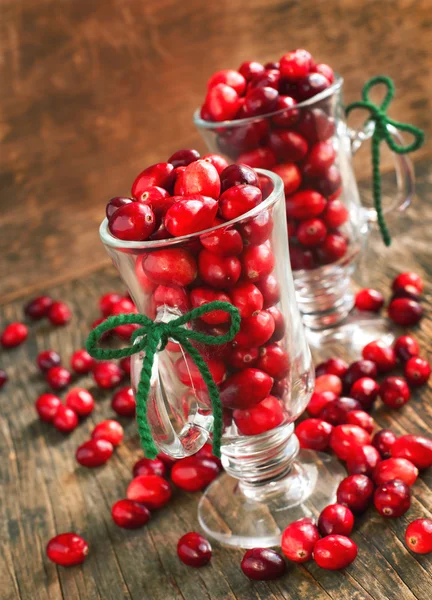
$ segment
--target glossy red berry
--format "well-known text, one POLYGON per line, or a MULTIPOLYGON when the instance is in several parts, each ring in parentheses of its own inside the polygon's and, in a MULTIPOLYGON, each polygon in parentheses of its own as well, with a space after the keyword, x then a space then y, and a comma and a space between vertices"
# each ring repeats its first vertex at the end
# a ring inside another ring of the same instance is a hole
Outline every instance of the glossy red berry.
POLYGON ((326 405, 334 400, 338 397, 334 392, 328 391, 322 392, 314 392, 307 406, 307 410, 311 417, 317 417, 321 411, 326 405))
POLYGON ((24 311, 27 316, 34 320, 39 320, 42 318, 47 316, 48 311, 51 306, 53 302, 52 298, 48 296, 40 296, 33 299, 25 306, 24 311))
POLYGON ((417 519, 409 524, 405 533, 405 541, 409 549, 413 552, 420 554, 426 554, 432 552, 432 519, 423 518, 421 519, 417 519))
POLYGON ((52 422, 55 428, 63 433, 69 433, 77 427, 79 422, 77 414, 70 408, 62 405, 59 405, 58 409, 53 418, 52 422))
POLYGON ((181 561, 188 566, 199 568, 204 566, 210 562, 212 555, 212 549, 208 540, 198 533, 194 532, 189 532, 180 538, 177 545, 177 554, 181 561))
POLYGON ((339 535, 349 536, 353 530, 354 524, 354 516, 351 510, 347 506, 340 504, 332 504, 323 509, 318 520, 318 528, 321 535, 325 536, 334 534, 339 535))
POLYGON ((1 344, 5 349, 16 347, 23 343, 27 339, 28 335, 28 330, 27 326, 22 323, 18 322, 14 322, 7 325, 1 334, 0 339, 1 344))
POLYGON ((329 448, 331 434, 333 427, 331 424, 321 419, 311 418, 303 421, 297 426, 295 432, 299 440, 300 448, 311 449, 318 451, 323 451, 329 448))
POLYGON ((301 184, 302 179, 300 170, 297 165, 291 162, 276 165, 272 169, 273 172, 280 176, 283 182, 285 195, 289 196, 293 194, 298 190, 301 184))
POLYGON ((383 295, 378 291, 371 288, 361 289, 356 295, 355 300, 355 305, 358 310, 362 311, 379 312, 383 306, 385 300, 383 295))
POLYGON ((395 442, 397 438, 395 434, 391 430, 387 429, 382 429, 375 434, 372 439, 372 444, 380 453, 383 459, 390 457, 391 453, 391 447, 395 442))
POLYGON ((112 235, 124 241, 143 241, 147 240, 156 228, 156 218, 154 213, 150 206, 142 202, 132 202, 119 208, 114 212, 109 221, 109 229, 112 235))
POLYGON ((46 350, 39 353, 36 360, 37 364, 39 368, 42 372, 47 372, 50 368, 58 366, 61 364, 61 360, 60 355, 56 352, 52 350, 46 350))
POLYGON ((240 277, 241 271, 241 264, 238 258, 234 256, 225 257, 216 255, 208 250, 202 250, 198 257, 199 273, 202 279, 209 285, 217 289, 231 287, 236 284, 240 277))
POLYGON ((315 373, 317 377, 323 375, 329 374, 338 376, 339 378, 343 378, 348 369, 348 365, 343 359, 335 358, 331 358, 321 363, 315 368, 315 373))
POLYGON ((126 529, 136 529, 145 525, 150 520, 150 512, 144 504, 128 499, 123 499, 118 501, 112 506, 111 513, 113 520, 117 526, 126 529))
POLYGON ((122 370, 126 375, 130 375, 131 369, 131 358, 132 357, 128 356, 119 360, 119 365, 122 370))
POLYGON ((114 447, 119 445, 123 441, 124 433, 123 428, 119 422, 114 420, 109 419, 102 422, 96 425, 91 434, 91 438, 95 440, 105 440, 111 443, 114 447))
POLYGON ((329 65, 323 63, 319 63, 312 67, 312 71, 315 72, 319 73, 325 77, 329 82, 329 83, 333 83, 334 79, 334 73, 332 69, 329 65))
POLYGON ((58 410, 61 405, 61 400, 56 396, 50 393, 45 393, 38 397, 35 404, 36 410, 41 420, 45 422, 52 422, 58 410))
POLYGON ((126 197, 114 197, 110 199, 106 206, 106 216, 109 220, 115 212, 121 207, 125 205, 133 202, 133 199, 126 197))
POLYGON ((406 287, 408 285, 415 287, 421 294, 424 288, 424 284, 422 278, 418 275, 414 273, 410 272, 404 272, 399 275, 393 280, 392 287, 393 292, 398 290, 398 289, 406 287))
POLYGON ((352 411, 361 409, 362 407, 359 401, 349 397, 339 397, 334 400, 326 404, 321 410, 318 417, 333 425, 339 425, 347 422, 347 415, 352 411))
POLYGON ((401 480, 392 480, 378 486, 374 495, 374 503, 375 507, 380 514, 385 517, 399 517, 406 513, 410 506, 411 500, 410 488, 401 480))
POLYGON ((233 411, 233 419, 240 433, 244 435, 257 435, 273 429, 280 425, 284 422, 286 416, 281 401, 274 396, 269 395, 262 401, 248 409, 237 409, 233 411))
POLYGON ((354 382, 349 393, 350 396, 360 402, 361 406, 365 410, 370 410, 374 403, 377 398, 380 391, 380 386, 374 379, 367 377, 363 377, 354 382))
POLYGON ((414 484, 418 476, 418 468, 410 461, 404 458, 389 458, 379 463, 374 470, 373 478, 377 486, 395 479, 403 481, 406 485, 410 486, 414 484))
POLYGON ((347 460, 347 469, 349 474, 364 474, 371 477, 375 468, 382 459, 380 454, 374 446, 370 445, 366 445, 357 449, 356 453, 347 460))
POLYGON ((397 338, 393 345, 397 358, 402 362, 407 362, 410 358, 419 356, 420 349, 417 341, 411 336, 407 335, 404 335, 397 338))
POLYGON ((299 242, 306 247, 313 247, 318 245, 323 242, 327 234, 327 229, 324 223, 321 219, 316 218, 303 221, 298 226, 296 235, 299 242))
POLYGON ((140 475, 157 475, 161 477, 165 476, 167 472, 167 469, 163 461, 158 458, 152 459, 142 458, 135 463, 133 467, 133 476, 136 477, 140 475))
POLYGON ((213 199, 219 198, 220 194, 220 180, 218 172, 211 162, 204 160, 197 160, 188 165, 176 181, 174 188, 174 192, 175 196, 202 197, 213 199))
POLYGON ((345 419, 345 423, 356 425, 364 429, 371 434, 375 426, 375 422, 371 416, 366 412, 362 410, 353 410, 347 414, 345 419))
POLYGON ((89 550, 88 544, 83 538, 76 534, 71 532, 67 532, 56 536, 49 541, 46 548, 47 557, 55 564, 67 567, 76 565, 81 563, 85 560, 89 550))
POLYGON ((242 63, 238 70, 242 74, 244 78, 248 81, 252 80, 255 76, 264 72, 265 68, 262 64, 256 61, 247 61, 242 63))
POLYGON ((273 384, 273 379, 266 373, 260 370, 252 368, 247 368, 230 376, 224 381, 220 387, 220 396, 222 404, 227 408, 238 409, 247 409, 257 404, 266 398, 269 394, 273 384))
POLYGON ((273 111, 277 108, 279 93, 275 88, 270 86, 257 86, 249 89, 245 97, 244 110, 246 116, 250 117, 267 114, 273 111))
POLYGON ((221 188, 221 193, 225 192, 228 188, 242 184, 246 185, 259 186, 257 173, 249 166, 242 164, 231 164, 220 174, 221 188))
POLYGON ((404 374, 407 381, 411 386, 416 387, 426 384, 430 376, 431 372, 431 367, 427 361, 419 357, 412 357, 406 362, 404 369, 404 374))
POLYGON ((388 314, 391 320, 397 324, 403 326, 412 326, 417 324, 423 316, 423 309, 419 302, 409 298, 395 298, 390 303, 388 307, 388 314))
POLYGON ((263 370, 276 380, 284 378, 289 372, 290 363, 288 353, 280 346, 276 343, 273 343, 261 348, 260 351, 260 355, 257 363, 256 368, 263 370))
POLYGON ((240 282, 230 289, 230 297, 232 302, 238 309, 242 318, 250 317, 255 313, 263 308, 263 296, 258 287, 252 283, 244 282, 240 282))
POLYGON ((243 251, 243 241, 240 234, 236 229, 230 228, 221 228, 208 234, 204 234, 199 238, 203 247, 211 252, 224 257, 233 256, 237 256, 243 251))
MULTIPOLYGON (((228 295, 221 291, 211 289, 213 288, 201 286, 203 287, 198 287, 191 290, 190 298, 193 309, 199 307, 214 301, 221 301, 230 303, 231 301, 228 295)), ((210 325, 216 325, 228 322, 230 318, 228 313, 222 310, 215 310, 201 316, 202 321, 210 325)))
POLYGON ((211 120, 219 122, 234 119, 241 105, 239 96, 233 88, 223 83, 220 83, 210 88, 205 99, 204 105, 211 120))
POLYGON ((275 263, 275 259, 272 250, 268 244, 265 243, 260 245, 247 247, 244 251, 241 258, 242 262, 242 272, 245 279, 252 282, 257 282, 263 277, 269 275, 273 270, 275 263))
POLYGON ((113 397, 111 405, 113 409, 119 416, 130 417, 134 417, 136 410, 136 403, 134 393, 132 387, 127 386, 118 390, 113 397))
POLYGON ((178 487, 189 492, 195 492, 203 489, 209 485, 218 475, 220 470, 216 461, 211 458, 192 456, 180 460, 174 465, 171 471, 171 478, 174 484, 178 487))
POLYGON ((355 425, 343 424, 335 427, 332 432, 330 443, 331 448, 340 459, 345 460, 349 459, 357 451, 358 447, 369 445, 371 441, 370 433, 355 425))
POLYGON ((143 193, 150 187, 154 186, 161 187, 165 189, 170 189, 174 178, 173 176, 174 166, 168 162, 166 163, 158 163, 148 167, 138 175, 133 183, 131 190, 132 196, 138 200, 140 200, 143 193))
POLYGON ((50 387, 54 390, 59 390, 63 389, 69 385, 71 381, 72 377, 70 371, 64 367, 60 366, 55 366, 46 371, 45 376, 46 380, 50 387))
POLYGON ((67 393, 65 401, 67 407, 71 408, 78 416, 83 417, 87 416, 93 411, 95 404, 94 399, 92 395, 87 389, 77 387, 73 388, 67 393))
POLYGON ((342 381, 338 376, 330 374, 322 375, 317 377, 315 381, 315 393, 329 392, 333 392, 336 396, 340 396, 342 392, 342 381))
POLYGON ((394 368, 396 364, 396 358, 395 351, 381 340, 377 340, 369 343, 363 348, 362 355, 365 360, 369 360, 375 363, 377 368, 380 373, 384 373, 394 368))
POLYGON ((151 510, 160 508, 168 502, 171 496, 171 486, 165 479, 157 475, 140 475, 132 480, 127 489, 127 498, 144 504, 151 510))
POLYGON ((95 364, 95 360, 85 349, 81 349, 74 352, 70 360, 70 364, 73 371, 78 374, 86 374, 91 371, 95 364))
POLYGON ((298 246, 290 246, 290 257, 291 267, 293 271, 303 270, 311 270, 317 267, 317 264, 314 253, 308 249, 304 249, 298 246))
MULTIPOLYGON (((200 390, 206 390, 206 384, 198 368, 190 356, 181 356, 175 363, 175 371, 180 381, 185 385, 200 390)), ((215 383, 218 385, 222 382, 226 374, 226 366, 224 361, 214 358, 205 361, 215 383)))
POLYGON ((197 150, 193 149, 183 149, 177 151, 169 157, 167 162, 173 165, 174 169, 180 166, 186 166, 193 162, 198 160, 200 158, 200 154, 197 150))
POLYGON ((110 389, 116 387, 120 382, 123 376, 123 373, 120 368, 116 363, 109 361, 103 361, 95 364, 93 368, 93 377, 96 383, 100 388, 105 389, 110 389))
MULTIPOLYGON (((297 132, 289 130, 276 130, 271 131, 268 142, 270 148, 278 158, 278 162, 285 163, 297 163, 301 161, 306 157, 308 150, 308 144, 306 139, 297 132)), ((290 213, 288 216, 292 216, 290 213)))
POLYGON ((363 474, 352 474, 341 481, 337 490, 337 499, 338 503, 348 506, 353 513, 362 513, 367 509, 372 500, 374 489, 374 484, 370 478, 363 474))
POLYGON ((229 164, 227 160, 222 156, 218 154, 208 154, 204 156, 203 155, 202 159, 205 160, 211 164, 215 167, 219 175, 221 174, 224 169, 228 167, 229 164))
POLYGON ((166 213, 164 220, 164 225, 167 231, 174 237, 184 236, 210 228, 213 224, 218 207, 217 201, 212 198, 198 195, 193 195, 183 198, 176 196, 177 201, 170 207, 166 213))
POLYGON ((347 537, 342 535, 329 535, 319 540, 314 548, 313 557, 317 565, 323 569, 332 570, 339 570, 348 567, 355 559, 358 552, 358 548, 354 541, 347 537))
POLYGON ((271 314, 267 311, 262 310, 247 318, 243 318, 240 325, 240 329, 233 341, 234 346, 241 348, 260 347, 270 340, 275 331, 275 321, 271 314))
POLYGON ((330 87, 330 83, 326 77, 320 73, 316 72, 311 72, 298 82, 297 88, 296 97, 299 101, 303 101, 313 97, 322 92, 326 89, 330 87))
POLYGON ((401 377, 392 376, 384 379, 380 386, 379 393, 383 403, 391 408, 400 408, 408 402, 410 398, 410 391, 407 383, 405 379, 401 377))
POLYGON ((249 579, 261 581, 272 580, 281 577, 286 571, 286 563, 280 554, 273 550, 268 548, 254 548, 249 550, 245 553, 241 562, 241 568, 243 572, 249 579))
POLYGON ((392 458, 403 458, 408 460, 414 464, 419 469, 425 469, 432 466, 432 439, 419 435, 404 435, 397 439, 392 445, 390 450, 392 458))
POLYGON ((115 304, 122 299, 120 294, 114 292, 110 292, 102 296, 99 301, 99 307, 101 312, 104 317, 110 316, 112 313, 112 309, 115 304))
POLYGON ((283 554, 290 560, 294 562, 301 563, 306 562, 312 558, 312 554, 315 546, 320 537, 318 529, 310 518, 303 518, 292 523, 286 527, 282 534, 281 547, 283 554))
POLYGON ((304 78, 309 72, 312 66, 312 58, 310 53, 303 49, 296 49, 284 55, 280 60, 280 69, 282 77, 287 80, 295 82, 304 78))
POLYGON ((113 446, 109 441, 102 439, 92 439, 79 446, 76 452, 76 459, 78 463, 85 467, 94 468, 102 465, 106 463, 112 455, 113 451, 113 446))
POLYGON ((355 381, 364 377, 368 377, 374 379, 376 379, 378 371, 375 363, 370 360, 360 360, 351 364, 348 369, 343 378, 344 389, 348 392, 352 389, 351 388, 355 381))
POLYGON ((347 208, 343 202, 339 199, 335 199, 328 202, 324 211, 322 215, 322 218, 326 226, 331 229, 336 229, 340 227, 348 221, 349 217, 349 212, 347 208))
POLYGON ((261 191, 258 187, 250 185, 237 185, 229 188, 220 196, 219 203, 219 213, 225 220, 229 221, 238 217, 251 210, 262 201, 262 195, 261 191))
POLYGON ((48 311, 47 316, 50 322, 55 326, 63 326, 67 324, 71 320, 72 316, 72 312, 70 308, 66 303, 62 302, 53 302, 48 311))
POLYGON ((317 248, 317 257, 321 265, 322 264, 330 264, 339 260, 346 254, 348 247, 348 243, 345 236, 337 232, 333 233, 329 233, 323 242, 317 248))

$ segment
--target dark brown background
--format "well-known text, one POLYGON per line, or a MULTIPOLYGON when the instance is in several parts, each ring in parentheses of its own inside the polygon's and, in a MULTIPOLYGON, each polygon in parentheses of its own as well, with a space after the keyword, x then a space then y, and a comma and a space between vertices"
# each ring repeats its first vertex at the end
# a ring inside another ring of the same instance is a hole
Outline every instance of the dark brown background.
MULTIPOLYGON (((60 351, 66 362, 73 350, 83 345, 100 293, 121 287, 98 239, 97 230, 107 198, 127 192, 134 175, 146 165, 164 159, 179 147, 203 146, 191 122, 192 112, 202 99, 206 80, 215 69, 236 67, 245 59, 271 60, 294 47, 306 46, 321 62, 328 62, 346 78, 345 100, 356 100, 366 79, 381 72, 393 77, 398 92, 390 113, 395 118, 432 130, 430 100, 432 64, 431 52, 432 6, 431 0, 349 0, 213 2, 161 0, 0 0, 0 283, 1 323, 21 318, 23 301, 38 291, 47 291, 70 302, 74 309, 74 323, 61 332, 43 325, 33 327, 29 342, 17 350, 0 354, 0 366, 7 368, 11 381, 0 395, 2 457, 0 471, 5 499, 1 504, 1 588, 6 600, 108 599, 247 599, 424 600, 431 597, 430 559, 409 554, 401 542, 408 518, 388 522, 372 514, 353 536, 360 546, 360 557, 346 573, 326 573, 314 566, 290 568, 287 576, 277 583, 249 583, 237 567, 242 553, 216 548, 212 566, 199 572, 185 568, 175 557, 175 541, 187 530, 195 528, 197 496, 178 494, 170 508, 156 516, 147 529, 134 533, 121 531, 111 523, 110 505, 124 494, 134 460, 140 455, 134 425, 129 423, 127 441, 105 468, 91 472, 75 468, 74 451, 101 417, 112 416, 107 393, 92 418, 66 439, 35 419, 33 401, 44 388, 33 362, 38 351, 52 346, 60 351), (73 529, 84 534, 91 544, 91 555, 82 568, 57 569, 44 558, 45 542, 58 532, 73 529)), ((400 237, 390 251, 373 244, 380 257, 363 266, 371 281, 383 290, 400 268, 413 268, 427 279, 426 316, 418 332, 424 354, 431 354, 430 287, 431 260, 430 245, 431 208, 430 147, 428 143, 416 156, 420 194, 400 237)), ((390 426, 398 433, 431 431, 431 393, 422 391, 400 414, 378 413, 379 425, 390 426)), ((431 514, 430 473, 417 484, 409 519, 431 514)), ((368 188, 369 158, 365 152, 355 158, 358 172, 368 188)))

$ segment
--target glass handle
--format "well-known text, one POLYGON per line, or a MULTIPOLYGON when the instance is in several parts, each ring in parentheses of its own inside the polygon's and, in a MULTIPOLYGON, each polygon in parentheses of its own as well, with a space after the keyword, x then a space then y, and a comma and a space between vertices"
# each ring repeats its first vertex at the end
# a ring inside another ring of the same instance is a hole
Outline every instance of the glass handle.
MULTIPOLYGON (((407 154, 400 154, 392 153, 396 176, 397 192, 394 196, 393 201, 383 209, 384 215, 388 215, 395 216, 395 214, 404 212, 411 203, 415 193, 415 181, 413 164, 407 154)), ((374 130, 376 124, 372 121, 368 121, 361 130, 348 129, 352 155, 354 156, 364 142, 372 137, 374 130)), ((399 144, 403 144, 403 137, 397 129, 390 125, 386 126, 391 135, 399 144)), ((367 208, 366 210, 369 223, 377 221, 377 216, 375 208, 367 208)))

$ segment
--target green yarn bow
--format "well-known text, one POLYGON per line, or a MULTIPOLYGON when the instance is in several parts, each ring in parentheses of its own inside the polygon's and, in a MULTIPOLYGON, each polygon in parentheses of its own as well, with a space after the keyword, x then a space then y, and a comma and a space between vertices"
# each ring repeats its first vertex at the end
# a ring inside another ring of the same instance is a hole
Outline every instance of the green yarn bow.
POLYGON ((150 383, 155 354, 165 348, 170 338, 181 344, 192 359, 199 371, 206 385, 212 405, 214 422, 213 429, 213 453, 220 458, 220 449, 222 433, 222 409, 218 390, 207 365, 197 349, 193 345, 190 340, 210 345, 220 345, 231 341, 240 329, 240 315, 238 309, 228 302, 214 301, 195 309, 169 322, 156 322, 142 314, 124 314, 110 317, 90 332, 86 344, 86 348, 90 355, 99 360, 114 359, 120 359, 144 351, 145 355, 136 394, 136 416, 141 445, 148 458, 155 458, 158 452, 151 433, 147 417, 147 400, 150 388, 150 383), (184 327, 195 319, 215 310, 221 310, 228 313, 231 317, 231 324, 229 330, 226 334, 218 336, 210 335, 184 327), (132 345, 118 349, 103 349, 98 347, 98 342, 104 333, 120 325, 136 324, 140 326, 131 336, 132 345))
POLYGON ((384 218, 382 207, 382 197, 380 167, 380 158, 379 147, 381 142, 385 141, 391 150, 397 154, 404 154, 412 152, 421 147, 424 141, 424 132, 418 128, 412 125, 396 121, 387 116, 386 112, 395 94, 395 87, 393 82, 389 77, 381 75, 371 78, 364 86, 362 92, 362 100, 351 103, 346 108, 346 114, 357 108, 367 109, 370 113, 370 120, 374 122, 375 126, 371 141, 372 149, 373 194, 378 223, 382 237, 386 246, 391 246, 391 237, 384 218), (410 144, 400 145, 393 139, 388 129, 388 124, 397 129, 411 134, 415 138, 410 144), (378 84, 383 84, 388 88, 384 99, 379 107, 370 100, 368 95, 372 87, 378 84))

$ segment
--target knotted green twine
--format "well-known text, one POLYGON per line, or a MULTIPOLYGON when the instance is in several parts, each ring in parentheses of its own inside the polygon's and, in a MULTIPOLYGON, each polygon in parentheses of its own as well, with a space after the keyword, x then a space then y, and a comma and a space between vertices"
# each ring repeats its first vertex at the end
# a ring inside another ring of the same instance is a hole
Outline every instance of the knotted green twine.
POLYGON ((382 207, 382 197, 380 167, 380 154, 379 149, 381 141, 385 141, 391 150, 397 154, 404 154, 412 152, 421 147, 424 141, 424 132, 413 125, 396 121, 387 116, 386 111, 395 94, 395 87, 393 82, 389 77, 381 75, 371 78, 364 86, 362 92, 362 100, 351 103, 346 108, 346 114, 357 108, 367 109, 370 113, 370 119, 375 125, 371 141, 372 151, 373 194, 378 223, 382 237, 386 246, 391 246, 391 237, 384 218, 382 207), (415 138, 410 144, 400 145, 393 139, 387 125, 391 125, 397 129, 411 134, 415 138), (371 101, 368 95, 372 87, 378 84, 383 84, 388 88, 383 102, 378 106, 371 101))
POLYGON ((199 371, 207 388, 211 402, 213 413, 213 453, 219 458, 222 433, 222 409, 218 390, 207 365, 199 352, 193 345, 190 340, 210 345, 221 345, 232 340, 239 330, 241 318, 238 309, 228 302, 214 301, 195 309, 169 322, 156 322, 142 314, 125 314, 109 317, 89 333, 86 345, 87 350, 92 357, 100 360, 124 358, 143 351, 145 355, 136 394, 136 417, 141 445, 147 457, 155 458, 158 452, 149 427, 147 415, 147 402, 155 353, 164 350, 170 338, 182 345, 192 359, 199 371), (215 336, 189 329, 185 325, 202 316, 216 310, 221 310, 230 314, 231 320, 229 331, 223 335, 215 336), (140 327, 135 330, 131 337, 132 345, 118 349, 103 349, 98 347, 98 343, 104 333, 120 325, 129 325, 136 324, 140 327))

